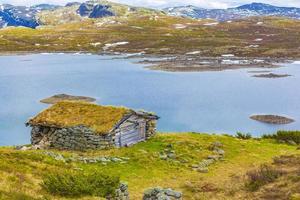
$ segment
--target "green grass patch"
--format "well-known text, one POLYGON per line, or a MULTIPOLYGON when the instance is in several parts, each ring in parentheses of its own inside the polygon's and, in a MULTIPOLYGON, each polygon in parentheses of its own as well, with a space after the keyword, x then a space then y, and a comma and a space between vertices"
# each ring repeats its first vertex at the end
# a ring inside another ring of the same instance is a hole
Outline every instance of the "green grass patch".
POLYGON ((247 140, 252 138, 252 135, 249 133, 247 133, 237 132, 235 137, 239 139, 247 140))
POLYGON ((290 143, 300 144, 300 131, 278 131, 277 133, 268 135, 263 135, 262 138, 269 139, 275 139, 279 142, 283 142, 290 143))
POLYGON ((120 183, 119 177, 106 174, 102 172, 96 171, 87 173, 80 171, 61 171, 59 172, 54 172, 44 175, 43 180, 42 187, 48 192, 54 195, 66 196, 71 197, 91 196, 106 197, 111 196, 112 198, 115 194, 115 191, 118 187, 120 183))

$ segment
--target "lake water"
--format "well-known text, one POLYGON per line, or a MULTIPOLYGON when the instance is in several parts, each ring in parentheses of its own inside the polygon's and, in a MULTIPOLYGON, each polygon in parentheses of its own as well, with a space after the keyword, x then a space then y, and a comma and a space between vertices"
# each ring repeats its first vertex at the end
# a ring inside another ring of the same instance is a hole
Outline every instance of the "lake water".
POLYGON ((300 63, 290 64, 285 64, 286 67, 271 70, 275 73, 287 73, 294 76, 278 79, 253 78, 251 74, 247 73, 248 69, 217 72, 185 73, 172 73, 146 70, 142 64, 133 64, 139 59, 114 59, 110 56, 59 54, 52 54, 46 55, 36 54, 28 55, 0 56, 0 145, 10 145, 25 144, 30 142, 30 129, 25 127, 26 120, 48 106, 39 102, 39 100, 52 95, 62 93, 95 97, 98 103, 106 105, 122 105, 136 109, 142 109, 156 112, 161 118, 158 125, 158 130, 166 132, 184 132, 189 131, 215 133, 227 133, 234 134, 238 131, 249 132, 256 136, 266 133, 270 133, 280 129, 294 130, 300 128, 300 63), (253 114, 276 114, 290 116, 297 121, 288 125, 270 125, 250 120, 249 116, 253 114))

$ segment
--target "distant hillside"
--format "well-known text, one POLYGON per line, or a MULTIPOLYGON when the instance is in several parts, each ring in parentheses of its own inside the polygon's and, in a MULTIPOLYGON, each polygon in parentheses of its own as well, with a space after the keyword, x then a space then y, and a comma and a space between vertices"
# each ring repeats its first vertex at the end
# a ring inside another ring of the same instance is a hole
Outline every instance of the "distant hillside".
POLYGON ((290 7, 277 7, 272 5, 260 3, 251 3, 234 8, 224 9, 205 9, 192 6, 171 7, 163 10, 170 15, 174 16, 178 16, 189 17, 197 19, 207 19, 205 18, 215 19, 221 21, 231 20, 257 16, 270 16, 287 17, 296 19, 300 19, 300 8, 290 7))
POLYGON ((166 15, 181 17, 186 17, 198 19, 214 19, 220 21, 225 21, 243 19, 251 17, 262 17, 271 16, 286 17, 296 19, 300 19, 300 8, 288 7, 278 7, 271 5, 259 3, 246 4, 235 8, 223 9, 205 9, 192 6, 171 7, 167 8, 162 11, 153 9, 130 6, 111 2, 104 0, 90 0, 83 3, 73 2, 68 3, 64 6, 60 6, 47 4, 41 4, 29 7, 23 6, 17 6, 6 4, 0 5, 0 29, 9 26, 22 26, 32 28, 42 25, 56 25, 83 21, 87 19, 96 19, 110 17, 122 17, 124 18, 132 16, 136 16, 140 17, 151 14, 166 15))

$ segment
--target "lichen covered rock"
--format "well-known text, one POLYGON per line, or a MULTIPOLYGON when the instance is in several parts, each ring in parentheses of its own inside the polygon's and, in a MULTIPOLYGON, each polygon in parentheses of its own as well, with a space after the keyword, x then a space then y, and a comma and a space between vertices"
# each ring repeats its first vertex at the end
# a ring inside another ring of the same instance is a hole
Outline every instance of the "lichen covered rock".
POLYGON ((153 188, 149 189, 144 192, 143 200, 182 200, 182 193, 177 191, 175 191, 169 188, 170 189, 165 189, 158 187, 153 188))

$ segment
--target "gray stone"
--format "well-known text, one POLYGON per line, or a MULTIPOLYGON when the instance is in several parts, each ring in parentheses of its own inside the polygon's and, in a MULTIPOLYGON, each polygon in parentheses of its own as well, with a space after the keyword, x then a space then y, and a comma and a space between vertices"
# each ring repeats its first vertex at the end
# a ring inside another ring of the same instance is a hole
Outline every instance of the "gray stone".
POLYGON ((113 162, 121 162, 122 160, 120 158, 112 157, 110 160, 113 162))
POLYGON ((163 160, 167 160, 168 158, 169 157, 165 154, 161 155, 158 157, 163 160))
POLYGON ((163 189, 159 187, 157 187, 149 189, 144 192, 143 200, 181 200, 182 198, 182 193, 175 191, 171 189, 163 189))
POLYGON ((31 147, 23 146, 16 146, 15 149, 17 150, 26 151, 31 149, 31 147))
MULTIPOLYGON (((118 189, 116 189, 115 193, 116 195, 114 199, 115 200, 129 200, 128 185, 125 183, 121 183, 118 189)), ((110 198, 106 198, 110 200, 112 199, 110 198)))
POLYGON ((220 148, 224 147, 223 146, 223 144, 221 142, 217 141, 215 142, 213 142, 210 146, 210 150, 214 150, 220 148))
POLYGON ((211 159, 212 159, 216 161, 219 160, 220 156, 219 158, 219 155, 210 155, 206 158, 211 159))
POLYGON ((190 166, 193 168, 198 168, 200 166, 193 164, 195 165, 190 166))
POLYGON ((176 154, 172 153, 167 154, 167 157, 171 159, 175 159, 176 158, 176 154))
POLYGON ((197 171, 201 173, 208 173, 209 171, 209 169, 207 168, 202 167, 204 168, 198 168, 197 171))
POLYGON ((166 195, 171 197, 180 198, 182 197, 182 193, 180 192, 175 191, 171 189, 166 189, 165 192, 166 195))
POLYGON ((295 141, 291 140, 287 140, 287 144, 296 146, 297 144, 295 141))
POLYGON ((225 154, 225 151, 221 149, 215 149, 214 152, 222 156, 226 155, 225 154))

